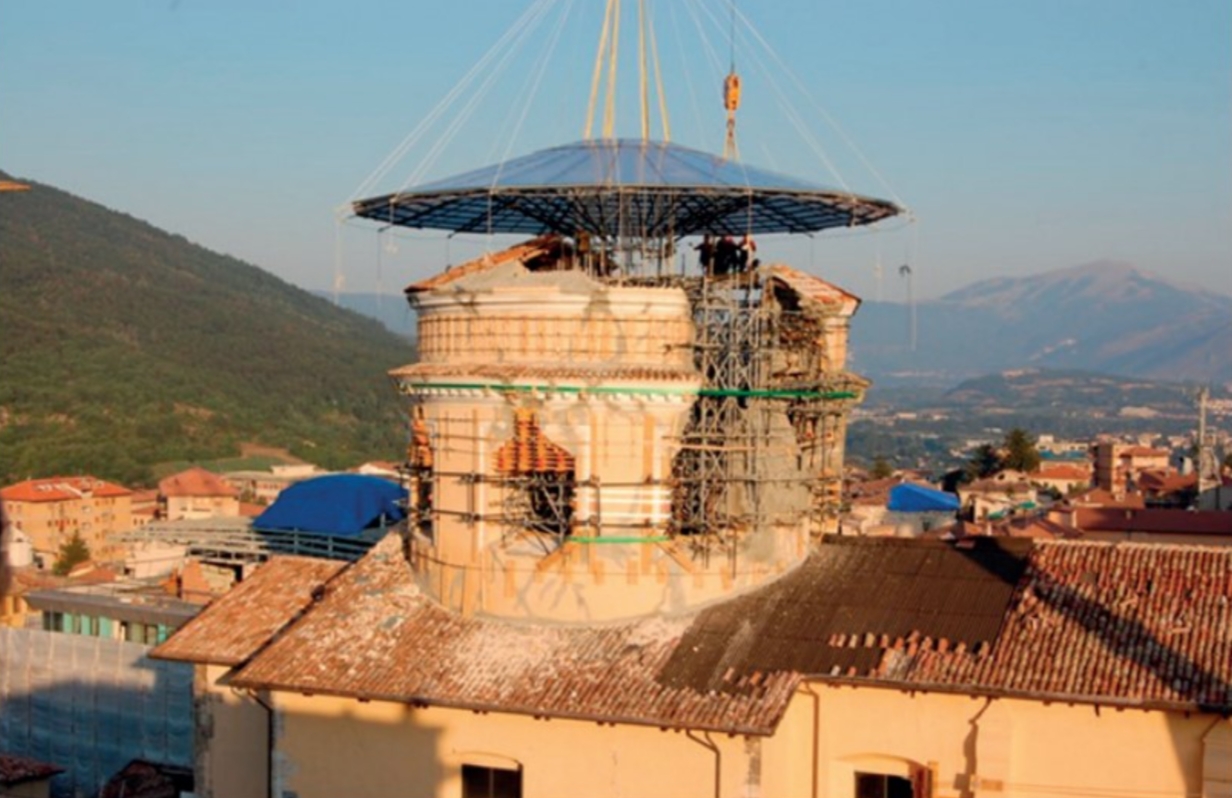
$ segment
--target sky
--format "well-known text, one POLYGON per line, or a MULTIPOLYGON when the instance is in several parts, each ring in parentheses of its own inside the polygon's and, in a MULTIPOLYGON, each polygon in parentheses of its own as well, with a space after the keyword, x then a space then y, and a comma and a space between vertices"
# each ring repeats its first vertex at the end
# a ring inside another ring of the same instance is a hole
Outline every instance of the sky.
MULTIPOLYGON (((762 256, 781 257, 871 299, 902 300, 907 289, 897 267, 911 264, 916 297, 935 297, 983 278, 1022 276, 1109 258, 1212 291, 1232 294, 1232 1, 1214 0, 888 0, 875 4, 813 0, 735 1, 735 26, 729 0, 647 0, 660 56, 672 141, 719 153, 723 146, 722 79, 733 62, 745 85, 737 123, 741 157, 748 163, 903 203, 912 216, 869 230, 762 243, 762 256)), ((432 231, 381 231, 344 213, 350 198, 384 193, 582 138, 603 0, 487 0, 349 3, 279 0, 46 0, 0 0, 0 170, 69 191, 257 265, 303 288, 388 292, 503 243, 480 237, 460 241, 432 231), (409 145, 387 170, 379 169, 404 141, 409 145)), ((624 0, 616 134, 639 136, 636 1, 624 0)))

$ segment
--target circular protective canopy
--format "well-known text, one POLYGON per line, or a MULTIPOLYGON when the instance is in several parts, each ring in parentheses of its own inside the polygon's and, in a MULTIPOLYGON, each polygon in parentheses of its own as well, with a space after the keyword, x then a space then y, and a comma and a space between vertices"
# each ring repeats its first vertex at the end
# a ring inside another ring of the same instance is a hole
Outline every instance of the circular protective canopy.
POLYGON ((656 238, 676 238, 704 233, 727 234, 809 233, 831 228, 870 224, 903 212, 897 204, 815 184, 674 144, 639 140, 588 140, 545 150, 405 191, 354 202, 355 215, 393 225, 478 233, 557 234, 570 235, 583 231, 593 235, 656 238))

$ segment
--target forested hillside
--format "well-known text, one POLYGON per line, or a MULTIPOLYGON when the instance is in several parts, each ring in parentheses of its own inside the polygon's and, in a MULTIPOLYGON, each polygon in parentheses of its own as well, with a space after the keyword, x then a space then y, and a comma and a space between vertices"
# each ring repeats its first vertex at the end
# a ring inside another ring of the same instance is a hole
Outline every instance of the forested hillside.
POLYGON ((327 467, 344 467, 365 459, 397 457, 403 436, 397 398, 384 372, 413 358, 410 346, 376 322, 336 307, 251 265, 215 253, 135 219, 49 187, 34 184, 29 192, 0 194, 0 481, 78 471, 132 483, 149 481, 151 464, 171 460, 197 460, 234 455, 242 441, 287 448, 295 455, 327 467))

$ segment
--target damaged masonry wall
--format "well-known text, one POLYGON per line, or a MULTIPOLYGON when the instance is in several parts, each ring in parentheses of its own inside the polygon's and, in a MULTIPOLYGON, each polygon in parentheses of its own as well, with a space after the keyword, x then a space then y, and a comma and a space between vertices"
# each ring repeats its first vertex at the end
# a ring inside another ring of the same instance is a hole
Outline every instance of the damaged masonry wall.
POLYGON ((420 361, 391 373, 409 401, 413 432, 408 458, 413 509, 408 551, 423 588, 449 608, 507 617, 590 621, 680 611, 755 585, 793 566, 835 515, 846 413, 865 383, 844 373, 847 321, 859 301, 828 284, 780 265, 722 279, 645 278, 631 285, 590 275, 554 258, 549 243, 535 240, 411 286, 407 292, 419 318, 420 361))

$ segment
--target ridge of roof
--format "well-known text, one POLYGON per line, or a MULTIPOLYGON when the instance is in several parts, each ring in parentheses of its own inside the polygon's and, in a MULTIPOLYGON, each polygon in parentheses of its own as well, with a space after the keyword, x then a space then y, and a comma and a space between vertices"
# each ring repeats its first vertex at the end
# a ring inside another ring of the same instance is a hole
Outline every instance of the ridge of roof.
POLYGON ((339 574, 349 563, 299 556, 279 555, 272 558, 223 596, 213 601, 167 640, 151 651, 150 656, 155 659, 235 666, 247 661, 314 602, 317 594, 324 584, 339 574))
POLYGON ((109 498, 131 495, 132 491, 124 486, 86 475, 64 477, 60 476, 30 479, 0 488, 0 499, 8 501, 37 502, 70 500, 83 498, 87 492, 96 497, 109 498))

